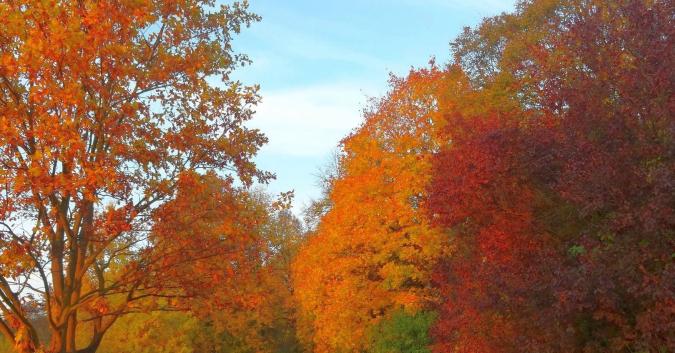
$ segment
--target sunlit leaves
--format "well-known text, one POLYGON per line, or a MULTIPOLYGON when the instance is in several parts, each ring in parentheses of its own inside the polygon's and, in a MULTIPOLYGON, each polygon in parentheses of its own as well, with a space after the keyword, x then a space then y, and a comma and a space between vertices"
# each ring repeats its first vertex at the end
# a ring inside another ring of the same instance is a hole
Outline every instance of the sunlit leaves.
MULTIPOLYGON (((267 140, 259 131, 245 127, 258 100, 257 89, 229 80, 230 71, 249 62, 244 55, 233 53, 230 43, 233 35, 259 18, 247 11, 247 3, 217 5, 211 1, 186 2, 134 0, 128 1, 13 1, 0 3, 0 195, 3 246, 0 277, 18 285, 2 287, 2 308, 16 313, 28 327, 26 307, 38 306, 48 318, 51 342, 41 342, 33 330, 21 331, 21 339, 50 351, 73 352, 78 323, 93 322, 89 341, 80 345, 95 351, 105 331, 125 312, 143 310, 134 302, 149 298, 184 297, 205 292, 202 286, 242 272, 247 265, 239 258, 256 259, 254 227, 255 218, 243 204, 244 193, 231 186, 236 181, 246 186, 255 181, 267 181, 272 175, 259 170, 251 159, 267 140), (222 255, 220 268, 205 260, 222 255), (210 283, 201 278, 210 269, 210 283), (26 303, 9 299, 19 295, 26 303)), ((12 341, 20 331, 4 329, 2 333, 12 341)), ((235 294, 236 301, 248 301, 235 294)), ((144 300, 144 309, 153 308, 144 300)))
POLYGON ((429 178, 430 167, 429 158, 441 143, 439 137, 444 111, 439 110, 439 103, 454 99, 443 90, 451 92, 461 86, 461 78, 433 66, 429 69, 413 71, 405 78, 391 78, 392 90, 388 96, 377 102, 367 114, 365 123, 342 143, 342 153, 338 176, 331 181, 328 212, 321 219, 315 234, 311 235, 295 261, 294 271, 296 295, 300 304, 301 312, 310 323, 317 352, 350 351, 364 348, 368 343, 367 331, 391 310, 403 307, 413 311, 425 306, 433 295, 430 291, 430 273, 436 260, 445 250, 442 233, 430 226, 421 206, 429 178))

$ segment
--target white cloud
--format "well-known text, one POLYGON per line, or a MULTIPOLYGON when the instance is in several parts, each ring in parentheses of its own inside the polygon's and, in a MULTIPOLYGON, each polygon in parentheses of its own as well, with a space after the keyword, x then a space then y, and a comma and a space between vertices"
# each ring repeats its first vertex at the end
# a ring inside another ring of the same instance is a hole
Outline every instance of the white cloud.
POLYGON ((367 101, 368 96, 379 94, 377 90, 371 87, 366 88, 364 84, 353 82, 349 83, 326 84, 291 88, 279 91, 262 92, 263 100, 249 125, 260 129, 268 136, 270 141, 263 149, 263 153, 297 156, 324 156, 334 149, 340 140, 361 122, 361 111, 367 101))

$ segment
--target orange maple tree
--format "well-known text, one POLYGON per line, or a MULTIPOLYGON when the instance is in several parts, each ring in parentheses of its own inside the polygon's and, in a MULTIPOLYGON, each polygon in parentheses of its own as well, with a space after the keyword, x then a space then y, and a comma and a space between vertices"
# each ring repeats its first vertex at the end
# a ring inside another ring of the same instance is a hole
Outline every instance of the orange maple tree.
POLYGON ((338 176, 331 181, 327 211, 294 262, 295 291, 301 313, 307 320, 316 352, 355 351, 366 349, 368 330, 389 312, 401 308, 414 311, 424 307, 432 297, 429 281, 434 262, 445 250, 442 233, 430 226, 421 205, 430 175, 430 156, 441 144, 439 137, 444 113, 438 107, 453 107, 451 102, 463 90, 462 77, 433 66, 428 69, 412 70, 407 78, 392 78, 390 94, 373 104, 373 109, 366 113, 364 124, 342 142, 338 176))
POLYGON ((136 303, 151 297, 170 297, 154 302, 153 306, 173 303, 170 298, 196 295, 209 282, 202 279, 207 272, 215 283, 243 269, 243 250, 256 246, 245 231, 256 221, 247 216, 233 183, 238 180, 248 186, 254 179, 265 181, 272 175, 258 170, 251 159, 267 138, 243 125, 258 100, 256 89, 229 80, 230 71, 248 59, 231 51, 231 36, 258 18, 247 11, 247 2, 216 7, 215 1, 3 1, 0 7, 0 332, 22 352, 94 352, 106 331, 119 316, 139 309, 136 303), (51 342, 42 342, 31 320, 38 312, 47 317, 51 342), (86 344, 76 347, 75 338, 78 325, 85 320, 94 327, 86 344), (207 260, 215 255, 222 259, 217 266, 207 260))

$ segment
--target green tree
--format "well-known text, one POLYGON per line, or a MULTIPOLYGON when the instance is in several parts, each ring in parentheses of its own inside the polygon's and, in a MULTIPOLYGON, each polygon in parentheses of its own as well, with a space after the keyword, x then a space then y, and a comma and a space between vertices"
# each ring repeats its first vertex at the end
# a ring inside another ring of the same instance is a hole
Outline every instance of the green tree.
POLYGON ((419 311, 415 313, 408 313, 403 310, 398 310, 393 312, 370 331, 370 342, 369 353, 431 353, 430 345, 432 342, 429 331, 435 320, 436 314, 430 311, 419 311))

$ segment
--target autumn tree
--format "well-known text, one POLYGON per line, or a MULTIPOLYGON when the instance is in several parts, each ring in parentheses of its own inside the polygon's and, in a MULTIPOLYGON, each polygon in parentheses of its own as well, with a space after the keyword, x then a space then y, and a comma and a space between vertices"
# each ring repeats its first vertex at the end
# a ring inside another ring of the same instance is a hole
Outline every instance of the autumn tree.
POLYGON ((251 287, 243 292, 257 295, 260 301, 245 310, 237 310, 238 322, 220 312, 213 315, 214 322, 226 323, 229 331, 233 336, 241 338, 251 352, 299 353, 305 351, 297 336, 297 304, 293 297, 294 283, 291 274, 291 263, 304 239, 304 228, 301 222, 291 211, 292 192, 282 193, 276 200, 262 190, 257 190, 251 194, 250 202, 259 209, 257 233, 266 251, 265 256, 257 271, 257 279, 248 281, 251 287))
POLYGON ((578 249, 580 253, 573 266, 563 266, 563 285, 555 289, 561 300, 560 309, 569 321, 582 323, 575 327, 576 339, 584 349, 598 351, 670 351, 675 349, 675 338, 670 333, 675 327, 675 269, 673 261, 675 214, 675 189, 671 181, 675 175, 675 160, 672 152, 675 148, 674 95, 675 71, 670 64, 675 60, 673 16, 675 8, 670 1, 645 2, 627 0, 569 6, 568 15, 558 17, 558 27, 569 28, 555 37, 555 46, 538 54, 540 66, 531 70, 534 78, 545 78, 543 108, 548 114, 561 117, 553 153, 558 173, 554 173, 553 190, 576 209, 572 219, 578 218, 581 229, 567 244, 568 249, 578 249))
MULTIPOLYGON (((256 221, 248 225, 250 234, 255 234, 261 250, 258 256, 250 256, 246 272, 240 271, 233 276, 217 281, 207 289, 212 293, 208 297, 190 297, 188 310, 177 312, 156 311, 136 313, 122 317, 111 327, 103 339, 99 352, 110 353, 211 352, 215 353, 254 352, 262 353, 266 352, 295 353, 302 351, 295 334, 295 307, 291 297, 290 260, 302 238, 303 230, 299 220, 290 212, 284 199, 276 200, 260 189, 254 189, 241 198, 247 214, 256 221)), ((85 324, 79 335, 87 339, 89 327, 85 324)), ((205 202, 195 202, 196 207, 202 207, 205 202)), ((222 254, 217 260, 223 261, 222 254)))
MULTIPOLYGON (((245 251, 257 251, 248 231, 252 220, 246 216, 234 184, 268 179, 270 174, 259 171, 251 160, 266 138, 257 131, 244 127, 258 98, 255 89, 229 80, 230 71, 248 60, 232 51, 231 36, 258 18, 247 11, 247 2, 216 6, 213 1, 180 2, 168 1, 85 1, 7 1, 0 3, 0 278, 0 331, 21 352, 95 352, 108 328, 123 314, 141 309, 135 303, 151 297, 187 297, 199 294, 206 275, 224 283, 244 269, 245 251), (42 312, 49 322, 49 343, 38 335, 30 316, 37 311, 42 312), (84 320, 94 327, 84 345, 76 345, 76 332, 84 320), (218 265, 205 260, 220 256, 218 265)), ((151 307, 172 301, 155 300, 151 307)))
POLYGON ((435 332, 437 352, 478 351, 512 352, 533 351, 562 352, 657 352, 673 350, 674 305, 673 230, 673 123, 672 16, 675 10, 669 1, 528 1, 520 4, 517 12, 486 20, 477 30, 467 30, 455 44, 456 61, 467 71, 479 96, 497 98, 510 108, 491 114, 474 114, 462 125, 447 123, 452 142, 437 154, 427 207, 435 221, 450 230, 458 251, 437 268, 437 282, 445 297, 435 332))
POLYGON ((308 319, 316 352, 353 352, 365 350, 369 344, 368 331, 391 311, 405 308, 411 312, 422 309, 432 298, 429 276, 435 261, 445 250, 442 234, 431 226, 421 206, 429 178, 431 155, 442 144, 438 136, 445 112, 437 107, 451 107, 453 99, 464 89, 462 76, 447 72, 433 65, 427 69, 414 70, 405 78, 392 78, 390 92, 366 113, 363 125, 342 141, 338 177, 331 180, 328 207, 315 232, 309 236, 294 262, 295 292, 303 316, 308 319))
POLYGON ((499 352, 544 351, 537 340, 544 340, 557 333, 555 325, 548 325, 554 314, 551 309, 555 300, 550 286, 555 281, 553 263, 557 259, 555 251, 556 241, 537 220, 541 205, 551 201, 532 183, 533 173, 530 156, 540 157, 545 149, 530 142, 528 134, 518 126, 518 115, 493 114, 474 118, 455 119, 448 132, 452 137, 452 143, 434 158, 434 176, 426 205, 434 221, 448 229, 450 240, 456 249, 453 255, 440 261, 433 278, 441 293, 442 303, 434 332, 436 352, 499 352))

